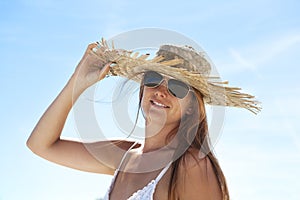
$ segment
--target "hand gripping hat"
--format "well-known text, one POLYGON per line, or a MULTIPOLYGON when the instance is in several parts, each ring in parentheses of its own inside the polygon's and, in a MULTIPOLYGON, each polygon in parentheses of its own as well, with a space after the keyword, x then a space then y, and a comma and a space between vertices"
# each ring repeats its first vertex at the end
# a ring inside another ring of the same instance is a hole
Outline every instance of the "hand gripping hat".
POLYGON ((124 77, 139 82, 141 81, 144 72, 149 71, 155 71, 182 81, 188 84, 202 93, 205 103, 212 105, 237 107, 244 108, 256 114, 261 110, 260 104, 252 95, 240 92, 241 88, 233 87, 229 87, 227 81, 220 81, 219 77, 211 76, 211 65, 203 52, 198 52, 191 47, 187 46, 165 45, 160 46, 156 56, 148 60, 149 54, 140 55, 139 53, 121 49, 115 49, 113 44, 110 48, 103 38, 102 40, 92 52, 97 56, 105 63, 114 63, 110 69, 109 75, 124 77))

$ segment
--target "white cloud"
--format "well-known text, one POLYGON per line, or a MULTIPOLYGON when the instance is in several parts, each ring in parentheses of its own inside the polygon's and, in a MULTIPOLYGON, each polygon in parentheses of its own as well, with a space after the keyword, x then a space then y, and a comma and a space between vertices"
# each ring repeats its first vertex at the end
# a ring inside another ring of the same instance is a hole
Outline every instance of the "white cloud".
POLYGON ((228 58, 224 58, 224 61, 218 61, 217 65, 221 70, 223 69, 230 73, 234 72, 238 72, 247 70, 254 71, 272 61, 278 57, 282 54, 294 49, 295 46, 300 44, 300 32, 296 33, 288 33, 284 35, 274 37, 264 38, 263 41, 256 41, 249 45, 244 47, 236 48, 232 47, 228 48, 229 54, 228 58))
POLYGON ((242 66, 245 69, 255 69, 255 64, 251 63, 251 60, 248 60, 244 58, 241 54, 241 53, 234 49, 230 48, 229 51, 231 55, 233 58, 234 62, 236 62, 238 66, 242 66))
POLYGON ((290 34, 282 36, 279 38, 275 38, 272 40, 265 43, 262 43, 260 46, 252 48, 250 52, 254 53, 256 48, 257 50, 258 48, 257 54, 252 56, 252 60, 254 60, 258 65, 267 62, 272 59, 278 56, 282 53, 289 50, 289 49, 295 45, 300 44, 300 33, 296 34, 290 34))

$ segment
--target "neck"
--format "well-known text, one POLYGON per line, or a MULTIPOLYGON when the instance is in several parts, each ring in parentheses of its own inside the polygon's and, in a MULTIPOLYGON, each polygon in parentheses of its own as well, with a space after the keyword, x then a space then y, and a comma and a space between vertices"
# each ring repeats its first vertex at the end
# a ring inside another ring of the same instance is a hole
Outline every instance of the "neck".
POLYGON ((146 128, 145 137, 145 141, 142 150, 144 153, 154 151, 160 149, 164 147, 169 144, 168 143, 167 136, 172 132, 174 132, 176 135, 177 125, 172 124, 168 125, 165 125, 162 127, 156 124, 156 125, 151 124, 153 125, 151 125, 147 125, 146 128))

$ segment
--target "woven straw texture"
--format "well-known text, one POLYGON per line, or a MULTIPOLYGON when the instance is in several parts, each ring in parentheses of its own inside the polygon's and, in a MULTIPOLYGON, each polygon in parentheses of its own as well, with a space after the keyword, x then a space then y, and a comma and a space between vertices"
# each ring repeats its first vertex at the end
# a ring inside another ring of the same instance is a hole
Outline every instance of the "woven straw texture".
POLYGON ((198 90, 203 94, 205 103, 212 105, 237 107, 244 108, 256 114, 261 110, 260 104, 252 95, 240 92, 242 88, 233 87, 229 87, 227 81, 220 81, 219 77, 210 76, 211 66, 203 53, 195 51, 192 47, 186 46, 182 47, 171 45, 162 45, 156 55, 153 59, 148 59, 149 54, 145 54, 141 55, 137 52, 134 53, 127 50, 115 49, 113 43, 111 49, 104 39, 103 39, 94 50, 93 53, 99 57, 104 63, 113 63, 109 75, 120 76, 140 82, 144 72, 149 70, 156 71, 187 83, 194 88, 198 90))

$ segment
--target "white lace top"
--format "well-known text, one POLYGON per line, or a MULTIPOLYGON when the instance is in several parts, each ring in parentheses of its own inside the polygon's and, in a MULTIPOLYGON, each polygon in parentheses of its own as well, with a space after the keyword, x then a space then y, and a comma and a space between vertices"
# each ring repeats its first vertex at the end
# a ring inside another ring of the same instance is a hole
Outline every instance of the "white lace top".
MULTIPOLYGON (((171 163, 169 163, 159 174, 155 179, 151 181, 145 186, 141 189, 132 194, 127 200, 153 200, 153 195, 155 191, 157 183, 159 182, 162 177, 170 167, 171 163)), ((110 197, 109 196, 114 186, 115 181, 120 167, 115 171, 115 172, 110 186, 104 198, 104 200, 109 200, 110 197)), ((123 159, 122 160, 123 162, 123 159)), ((122 165, 122 162, 121 163, 122 165)))

